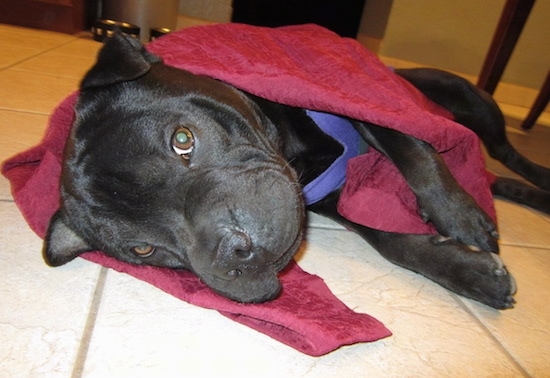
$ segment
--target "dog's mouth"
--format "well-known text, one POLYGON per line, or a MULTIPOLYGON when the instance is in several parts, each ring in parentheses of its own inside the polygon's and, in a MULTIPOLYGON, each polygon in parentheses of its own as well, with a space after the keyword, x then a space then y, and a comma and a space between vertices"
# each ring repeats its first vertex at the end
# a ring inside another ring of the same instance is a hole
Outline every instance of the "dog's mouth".
POLYGON ((297 236, 289 249, 285 252, 276 260, 271 264, 274 268, 277 273, 284 269, 289 263, 298 250, 303 241, 303 237, 304 233, 303 228, 301 228, 297 236))
POLYGON ((284 269, 290 262, 298 250, 303 240, 303 232, 301 229, 288 249, 275 260, 261 264, 240 264, 239 266, 223 269, 215 268, 211 274, 199 276, 208 286, 219 294, 232 300, 244 303, 260 303, 275 299, 281 293, 281 284, 278 277, 278 273, 284 269))
POLYGON ((284 269, 289 263, 298 250, 303 240, 303 232, 301 229, 300 231, 291 245, 291 246, 276 259, 262 264, 243 264, 229 270, 223 275, 218 275, 219 278, 229 281, 231 281, 248 271, 258 271, 268 269, 270 269, 277 273, 284 269))
POLYGON ((275 298, 279 293, 281 288, 278 278, 278 273, 287 266, 302 242, 305 223, 305 208, 302 197, 295 184, 295 177, 291 177, 283 171, 265 167, 262 169, 248 170, 244 172, 208 171, 209 176, 200 176, 205 182, 215 183, 210 191, 203 185, 188 191, 186 214, 193 227, 194 247, 188 250, 189 267, 205 284, 223 296, 239 302, 263 302, 275 298), (200 206, 208 202, 208 207, 200 206))

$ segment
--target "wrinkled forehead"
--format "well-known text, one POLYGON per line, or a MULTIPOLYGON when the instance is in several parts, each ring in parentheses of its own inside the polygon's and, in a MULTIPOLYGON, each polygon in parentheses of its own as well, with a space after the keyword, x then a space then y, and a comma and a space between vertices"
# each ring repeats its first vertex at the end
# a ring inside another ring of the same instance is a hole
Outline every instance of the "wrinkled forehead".
POLYGON ((164 127, 178 125, 191 125, 216 133, 215 127, 220 126, 227 132, 237 132, 241 129, 249 127, 258 127, 261 122, 257 107, 246 95, 232 87, 213 79, 195 75, 159 63, 153 67, 149 73, 139 79, 99 88, 83 91, 77 106, 77 126, 76 139, 86 139, 87 134, 110 134, 121 143, 131 143, 136 142, 131 137, 138 132, 143 134, 145 142, 153 134, 171 132, 164 127))
POLYGON ((192 103, 197 109, 216 110, 224 109, 234 111, 247 118, 256 117, 256 109, 246 95, 232 86, 209 77, 193 74, 187 71, 168 66, 162 63, 152 64, 150 71, 142 77, 132 82, 141 93, 137 93, 152 105, 159 100, 166 104, 181 101, 192 103))
POLYGON ((264 141, 259 133, 250 130, 264 128, 261 113, 247 96, 232 87, 218 81, 166 66, 160 63, 154 65, 146 75, 137 79, 111 85, 82 90, 77 107, 77 115, 72 134, 73 148, 69 148, 69 158, 75 166, 86 165, 82 174, 92 177, 108 190, 116 190, 117 186, 132 184, 138 187, 150 187, 186 173, 181 165, 181 157, 173 152, 172 145, 175 132, 182 127, 190 128, 196 143, 195 150, 202 163, 208 164, 238 144, 263 145, 270 150, 269 141, 264 141))

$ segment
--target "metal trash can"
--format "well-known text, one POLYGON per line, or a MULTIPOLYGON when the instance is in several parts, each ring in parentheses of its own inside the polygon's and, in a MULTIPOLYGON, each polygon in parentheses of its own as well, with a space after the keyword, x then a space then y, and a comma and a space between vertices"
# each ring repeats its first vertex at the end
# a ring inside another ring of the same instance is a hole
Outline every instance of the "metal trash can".
POLYGON ((179 4, 179 0, 103 0, 102 5, 102 18, 137 25, 140 29, 140 39, 143 43, 149 41, 152 29, 154 30, 167 29, 172 30, 176 29, 179 4))

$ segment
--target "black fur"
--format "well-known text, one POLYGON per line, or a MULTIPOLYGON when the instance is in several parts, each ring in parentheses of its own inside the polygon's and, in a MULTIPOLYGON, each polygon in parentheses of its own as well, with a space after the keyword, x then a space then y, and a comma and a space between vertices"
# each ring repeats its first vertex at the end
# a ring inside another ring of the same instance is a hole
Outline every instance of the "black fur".
MULTIPOLYGON (((50 265, 62 265, 87 250, 98 249, 123 261, 191 270, 213 289, 227 297, 241 302, 259 302, 275 298, 281 289, 276 275, 290 260, 301 242, 305 220, 305 209, 300 189, 326 168, 341 153, 342 147, 321 131, 302 109, 288 107, 255 97, 223 83, 166 66, 129 37, 115 36, 106 43, 95 65, 83 80, 77 108, 77 117, 66 148, 61 190, 61 208, 51 220, 43 254, 50 265), (176 150, 176 134, 184 145, 176 150)), ((332 218, 355 230, 390 261, 419 273, 453 291, 497 308, 513 307, 514 281, 499 258, 496 227, 491 220, 456 182, 439 155, 429 144, 398 132, 354 120, 353 125, 369 145, 385 154, 398 168, 415 194, 425 220, 433 223, 440 235, 407 235, 377 231, 349 222, 337 214, 338 191, 308 209, 332 218)), ((547 168, 537 166, 519 155, 506 139, 502 114, 490 96, 458 77, 441 71, 424 69, 395 71, 436 102, 450 110, 459 121, 478 134, 492 155, 541 188, 535 188, 517 181, 497 180, 494 189, 498 195, 548 212, 550 174, 547 168)))

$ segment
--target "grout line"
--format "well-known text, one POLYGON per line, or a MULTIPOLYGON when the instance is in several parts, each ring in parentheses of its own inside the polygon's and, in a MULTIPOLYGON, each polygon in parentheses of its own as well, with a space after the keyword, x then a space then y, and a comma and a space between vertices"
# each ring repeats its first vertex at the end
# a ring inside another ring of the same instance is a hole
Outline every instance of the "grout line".
POLYGON ((18 65, 27 61, 35 58, 42 55, 69 44, 74 42, 79 39, 80 39, 80 37, 76 37, 68 41, 54 46, 31 55, 26 57, 11 64, 9 64, 0 68, 0 72, 13 68, 18 65))
POLYGON ((533 245, 526 244, 521 242, 499 242, 500 247, 501 246, 505 246, 517 248, 524 248, 531 249, 535 250, 548 251, 550 248, 549 246, 533 245))
POLYGON ((11 71, 13 72, 33 74, 51 77, 58 79, 80 80, 81 80, 83 75, 78 75, 80 76, 75 75, 65 74, 66 75, 49 72, 38 71, 30 69, 19 68, 18 65, 10 68, 11 71))
POLYGON ((91 340, 95 326, 96 321, 104 291, 108 269, 104 267, 101 267, 93 297, 80 344, 75 361, 75 364, 71 376, 73 378, 82 377, 88 353, 91 340))
POLYGON ((313 224, 315 225, 307 225, 306 228, 309 229, 328 230, 338 231, 355 232, 355 231, 347 229, 344 226, 334 225, 335 226, 316 224, 318 225, 313 224))
POLYGON ((496 345, 511 361, 516 368, 521 372, 522 376, 527 377, 532 377, 528 372, 522 365, 504 345, 500 341, 474 313, 457 294, 451 293, 451 295, 462 309, 465 311, 484 332, 496 345))
POLYGON ((4 107, 0 105, 0 111, 6 111, 11 112, 24 114, 41 115, 50 116, 52 113, 54 109, 48 112, 36 111, 25 109, 19 109, 4 107))

